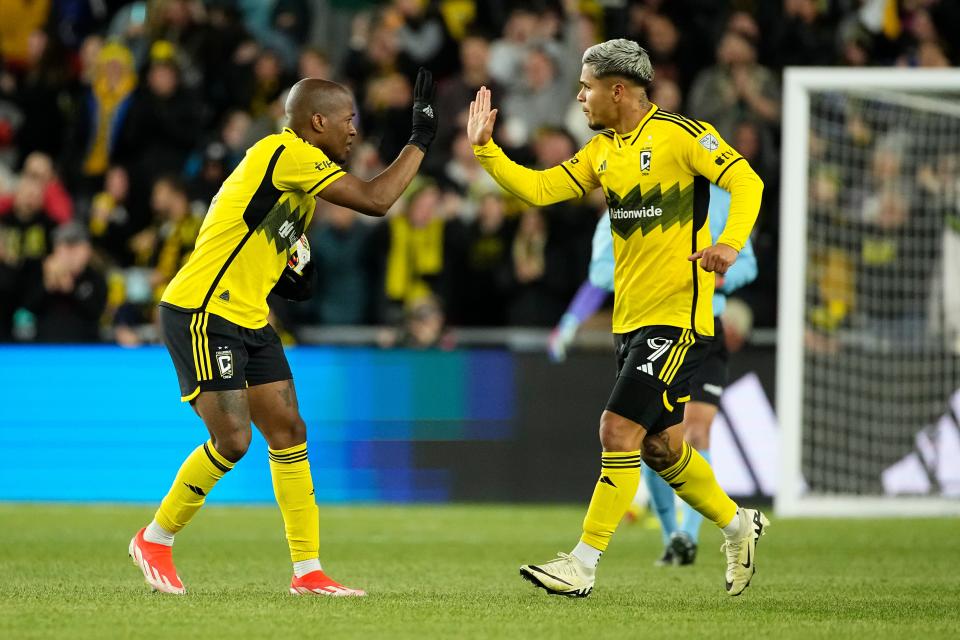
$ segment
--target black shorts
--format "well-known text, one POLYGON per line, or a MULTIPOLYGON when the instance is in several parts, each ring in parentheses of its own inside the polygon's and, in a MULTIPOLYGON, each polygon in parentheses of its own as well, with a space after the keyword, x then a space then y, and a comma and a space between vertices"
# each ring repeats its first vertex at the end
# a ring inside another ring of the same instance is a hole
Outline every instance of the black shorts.
POLYGON ((712 345, 715 339, 698 335, 688 329, 660 325, 643 327, 627 334, 614 334, 617 362, 617 381, 605 408, 641 425, 650 433, 658 433, 683 421, 684 404, 691 399, 690 382, 712 345))
POLYGON ((691 401, 707 403, 719 407, 720 398, 729 380, 728 361, 729 355, 724 338, 724 328, 720 318, 715 317, 714 340, 710 346, 706 356, 700 366, 691 378, 690 387, 691 401))
POLYGON ((279 337, 270 325, 257 329, 247 329, 207 312, 185 313, 161 305, 159 311, 162 337, 176 369, 183 401, 191 401, 202 391, 235 390, 293 378, 279 337))

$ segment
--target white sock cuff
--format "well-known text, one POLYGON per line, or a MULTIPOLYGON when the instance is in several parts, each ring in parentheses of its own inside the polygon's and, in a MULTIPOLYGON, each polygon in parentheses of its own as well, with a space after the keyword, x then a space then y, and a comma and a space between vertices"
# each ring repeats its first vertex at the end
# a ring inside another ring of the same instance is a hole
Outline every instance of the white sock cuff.
POLYGON ((318 558, 314 558, 306 560, 293 562, 293 568, 295 576, 299 578, 309 573, 322 570, 320 562, 318 558))
POLYGON ((598 564, 599 560, 603 552, 589 545, 582 541, 579 541, 571 553, 576 558, 589 568, 596 568, 598 564))
POLYGON ((724 535, 728 540, 739 536, 741 532, 741 509, 738 507, 731 522, 721 528, 724 535))
POLYGON ((143 538, 148 542, 169 546, 173 546, 175 534, 168 531, 158 524, 154 519, 145 529, 143 538))

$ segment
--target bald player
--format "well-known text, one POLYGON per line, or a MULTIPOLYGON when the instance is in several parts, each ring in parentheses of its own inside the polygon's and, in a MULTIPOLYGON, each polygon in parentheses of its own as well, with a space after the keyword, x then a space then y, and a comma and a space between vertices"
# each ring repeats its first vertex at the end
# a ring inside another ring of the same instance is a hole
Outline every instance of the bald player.
POLYGON ((251 440, 251 420, 267 442, 274 492, 283 517, 293 568, 290 594, 345 596, 364 596, 364 591, 343 586, 325 575, 319 560, 319 520, 306 447, 306 426, 300 414, 292 375, 278 336, 268 322, 267 294, 283 285, 306 279, 310 251, 304 233, 310 222, 317 197, 371 216, 383 216, 414 178, 437 129, 431 72, 420 69, 414 92, 412 136, 393 163, 375 178, 365 182, 342 170, 356 135, 353 95, 338 83, 313 78, 301 80, 291 90, 286 103, 288 127, 255 143, 214 197, 199 233, 195 250, 162 295, 159 312, 163 339, 178 375, 181 401, 190 403, 211 436, 187 456, 152 521, 131 539, 129 553, 153 590, 173 594, 186 593, 172 560, 174 535, 186 526, 214 487, 246 453, 251 440))

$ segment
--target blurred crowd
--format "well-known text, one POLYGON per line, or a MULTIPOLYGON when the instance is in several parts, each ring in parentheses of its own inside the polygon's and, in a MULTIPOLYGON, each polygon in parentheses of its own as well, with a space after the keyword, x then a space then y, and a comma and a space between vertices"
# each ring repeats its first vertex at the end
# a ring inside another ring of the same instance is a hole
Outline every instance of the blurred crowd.
POLYGON ((491 88, 500 113, 496 138, 519 163, 548 168, 571 156, 591 136, 575 100, 582 51, 591 44, 612 37, 634 38, 650 52, 656 73, 652 100, 663 107, 709 121, 751 162, 767 186, 754 237, 761 277, 741 293, 760 327, 775 325, 782 67, 816 65, 943 67, 960 62, 960 3, 944 0, 544 0, 531 2, 504 0, 147 0, 3 0, 0 14, 0 340, 81 342, 111 339, 130 346, 152 338, 156 303, 166 283, 189 256, 209 201, 252 143, 282 127, 285 92, 300 77, 323 77, 347 84, 356 94, 359 136, 347 168, 362 177, 373 176, 394 158, 409 137, 412 84, 418 66, 431 68, 439 82, 440 131, 416 182, 385 220, 371 220, 319 201, 310 234, 320 279, 317 296, 296 306, 272 299, 276 322, 292 337, 305 325, 375 325, 399 327, 394 342, 417 345, 442 344, 445 326, 552 326, 586 275, 593 227, 605 208, 602 194, 538 210, 502 193, 475 162, 464 132, 467 104, 481 84, 491 88))
MULTIPOLYGON (((861 340, 881 341, 890 346, 941 348, 944 337, 951 343, 960 338, 960 271, 958 267, 960 228, 960 111, 957 107, 959 88, 945 95, 931 96, 892 92, 879 100, 863 95, 822 92, 812 94, 811 107, 809 227, 808 346, 818 351, 834 352, 842 345, 835 339, 843 329, 854 329, 861 340)), ((960 354, 960 340, 954 350, 960 354)))

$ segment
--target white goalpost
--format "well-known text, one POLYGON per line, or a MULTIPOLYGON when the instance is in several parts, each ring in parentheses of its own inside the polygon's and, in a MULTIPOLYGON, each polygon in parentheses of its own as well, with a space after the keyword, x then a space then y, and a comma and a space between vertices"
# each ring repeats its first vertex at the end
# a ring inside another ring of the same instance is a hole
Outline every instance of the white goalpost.
POLYGON ((960 514, 960 145, 960 70, 803 68, 785 70, 783 100, 776 412, 782 432, 780 476, 775 501, 776 512, 783 516, 932 516, 960 514))

